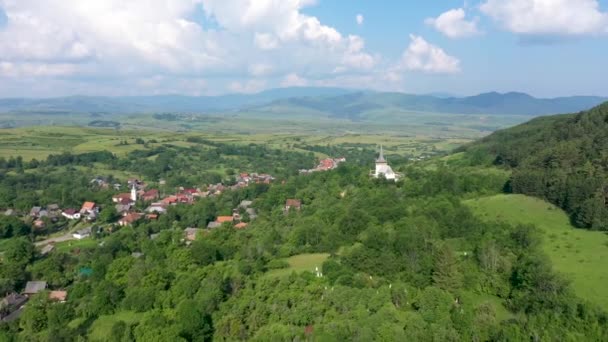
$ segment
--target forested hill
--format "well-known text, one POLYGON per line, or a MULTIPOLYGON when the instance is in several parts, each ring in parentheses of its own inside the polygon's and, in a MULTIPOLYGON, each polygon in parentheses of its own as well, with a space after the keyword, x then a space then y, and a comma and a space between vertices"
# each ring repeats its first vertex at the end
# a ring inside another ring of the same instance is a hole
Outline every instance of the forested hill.
POLYGON ((573 222, 580 227, 604 230, 608 230, 608 102, 590 110, 576 114, 562 115, 538 118, 519 126, 497 132, 465 148, 468 157, 473 164, 485 164, 490 163, 514 169, 510 182, 507 186, 508 191, 541 197, 565 209, 571 216, 573 222))

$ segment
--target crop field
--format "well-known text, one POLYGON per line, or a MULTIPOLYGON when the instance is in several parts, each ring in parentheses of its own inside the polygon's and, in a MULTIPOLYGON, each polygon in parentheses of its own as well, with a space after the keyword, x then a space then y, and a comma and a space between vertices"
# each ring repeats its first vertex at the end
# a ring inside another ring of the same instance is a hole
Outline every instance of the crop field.
MULTIPOLYGON (((471 140, 463 138, 444 139, 416 136, 373 134, 308 135, 304 134, 265 133, 245 134, 226 133, 184 132, 179 133, 154 130, 136 130, 93 128, 72 126, 66 127, 49 126, 8 129, 0 129, 0 156, 5 158, 21 156, 25 160, 44 159, 49 155, 65 152, 80 153, 107 150, 121 156, 125 155, 134 150, 154 148, 163 144, 168 144, 183 147, 188 147, 196 145, 187 141, 187 137, 199 137, 207 140, 238 144, 263 144, 274 148, 286 150, 300 150, 295 145, 330 145, 375 146, 383 144, 388 153, 416 156, 425 153, 447 152, 471 140), (143 139, 147 145, 135 144, 137 138, 143 139)), ((319 153, 317 157, 326 157, 319 153)))
POLYGON ((604 308, 608 308, 608 289, 605 285, 608 281, 608 270, 605 264, 608 259, 608 237, 605 233, 586 230, 576 228, 571 225, 567 216, 562 210, 544 201, 534 198, 521 195, 499 195, 490 197, 470 200, 466 202, 470 207, 484 219, 496 221, 504 221, 514 224, 534 224, 544 232, 543 243, 544 250, 551 259, 555 269, 569 278, 578 296, 604 308))

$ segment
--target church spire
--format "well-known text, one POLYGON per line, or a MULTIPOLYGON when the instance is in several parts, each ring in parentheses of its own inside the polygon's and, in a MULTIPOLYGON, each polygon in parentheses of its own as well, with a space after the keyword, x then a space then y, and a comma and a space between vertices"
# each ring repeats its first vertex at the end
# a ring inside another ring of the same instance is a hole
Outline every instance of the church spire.
POLYGON ((376 162, 381 163, 387 162, 386 161, 384 157, 383 148, 382 144, 380 147, 380 152, 379 157, 376 161, 376 162))
POLYGON ((131 201, 136 202, 137 200, 137 192, 135 184, 133 184, 131 190, 131 201))

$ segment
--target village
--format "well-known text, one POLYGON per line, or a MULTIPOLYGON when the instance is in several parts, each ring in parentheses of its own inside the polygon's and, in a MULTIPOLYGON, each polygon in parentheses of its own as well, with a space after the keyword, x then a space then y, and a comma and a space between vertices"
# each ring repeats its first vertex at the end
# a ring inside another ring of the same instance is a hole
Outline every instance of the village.
MULTIPOLYGON (((184 205, 193 205, 198 199, 218 197, 227 191, 233 191, 246 188, 254 184, 270 184, 276 179, 271 174, 239 173, 232 185, 216 184, 209 184, 201 188, 189 188, 179 187, 172 194, 165 194, 157 188, 149 187, 147 183, 138 179, 129 179, 125 185, 130 191, 116 194, 111 197, 111 203, 96 203, 92 201, 85 201, 79 209, 73 208, 62 209, 56 204, 51 204, 44 207, 34 206, 22 219, 31 222, 33 229, 43 229, 48 221, 57 221, 60 217, 74 223, 74 227, 85 226, 58 237, 36 242, 36 246, 40 248, 40 255, 45 256, 53 251, 56 243, 88 239, 92 237, 96 228, 110 234, 121 227, 131 226, 140 220, 157 221, 171 206, 184 205), (100 218, 100 214, 105 206, 113 206, 118 217, 113 223, 102 225, 95 224, 100 218)), ((49 300, 64 303, 69 293, 63 289, 49 290, 47 282, 43 280, 28 281, 22 294, 12 293, 5 296, 0 303, 0 320, 7 322, 17 319, 30 297, 47 290, 49 300)), ((232 215, 218 216, 205 227, 189 227, 184 229, 182 241, 187 247, 205 231, 213 230, 226 225, 238 230, 246 229, 258 216, 252 200, 243 200, 232 211, 232 215)), ((384 178, 388 180, 397 180, 401 175, 394 172, 385 158, 381 146, 379 157, 375 162, 375 169, 369 174, 373 178, 384 178)), ((321 160, 314 169, 299 171, 303 175, 334 170, 342 163, 346 162, 346 158, 329 158, 321 160)), ((282 210, 285 215, 303 210, 302 199, 287 198, 282 210)), ((120 183, 110 183, 101 177, 96 177, 89 182, 96 187, 118 191, 124 188, 120 183)), ((3 215, 10 216, 19 215, 12 209, 7 209, 3 215)), ((131 256, 138 259, 143 254, 135 252, 131 256)), ((159 234, 151 234, 149 239, 154 239, 159 234)), ((158 184, 162 186, 166 183, 161 179, 158 184)))

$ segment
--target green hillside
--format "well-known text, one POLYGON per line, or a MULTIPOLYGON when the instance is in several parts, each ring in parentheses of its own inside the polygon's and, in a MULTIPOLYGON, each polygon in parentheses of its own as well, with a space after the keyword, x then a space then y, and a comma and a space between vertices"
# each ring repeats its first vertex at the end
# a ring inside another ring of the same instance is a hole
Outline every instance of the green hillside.
POLYGON ((514 170, 506 190, 543 198, 566 210, 576 226, 601 230, 608 230, 608 138, 608 102, 589 111, 575 114, 547 117, 535 119, 523 125, 497 132, 464 149, 471 164, 492 164, 514 170))
POLYGON ((513 224, 534 224, 544 232, 542 247, 544 251, 550 258, 555 269, 559 272, 566 275, 571 282, 578 296, 591 302, 599 304, 604 308, 608 308, 608 289, 604 286, 608 278, 608 270, 605 266, 605 262, 608 258, 608 236, 600 232, 591 232, 575 228, 569 223, 567 215, 560 209, 544 201, 534 198, 521 195, 499 195, 465 201, 481 218, 490 221, 503 221, 513 224))

